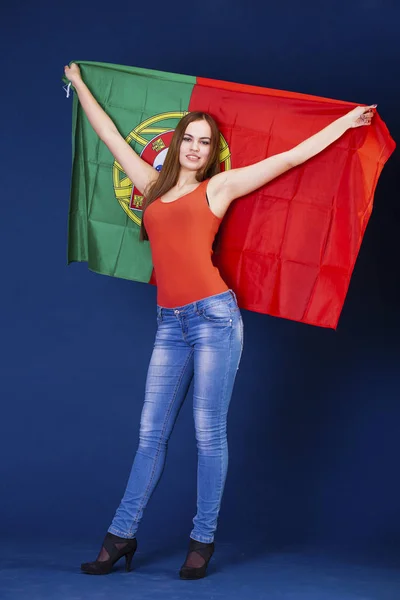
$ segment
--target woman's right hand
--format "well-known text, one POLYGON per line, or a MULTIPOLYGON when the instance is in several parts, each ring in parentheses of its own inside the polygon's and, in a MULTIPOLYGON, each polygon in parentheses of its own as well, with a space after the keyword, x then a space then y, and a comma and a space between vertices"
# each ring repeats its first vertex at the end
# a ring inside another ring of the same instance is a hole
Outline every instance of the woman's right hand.
POLYGON ((81 80, 81 76, 80 69, 78 65, 74 63, 72 63, 70 67, 67 64, 64 68, 64 71, 65 75, 70 82, 75 86, 77 82, 81 80))

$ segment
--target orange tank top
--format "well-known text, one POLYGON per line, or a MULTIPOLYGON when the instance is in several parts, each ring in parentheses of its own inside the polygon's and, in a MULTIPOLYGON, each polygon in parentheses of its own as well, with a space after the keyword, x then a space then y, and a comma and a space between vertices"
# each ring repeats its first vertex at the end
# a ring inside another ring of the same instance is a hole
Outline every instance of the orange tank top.
POLYGON ((167 308, 173 308, 194 302, 212 295, 221 293, 229 289, 212 261, 212 245, 222 219, 213 214, 208 204, 206 196, 207 184, 209 180, 205 180, 193 191, 171 202, 163 202, 158 197, 144 212, 144 223, 148 234, 157 285, 157 305, 167 308))

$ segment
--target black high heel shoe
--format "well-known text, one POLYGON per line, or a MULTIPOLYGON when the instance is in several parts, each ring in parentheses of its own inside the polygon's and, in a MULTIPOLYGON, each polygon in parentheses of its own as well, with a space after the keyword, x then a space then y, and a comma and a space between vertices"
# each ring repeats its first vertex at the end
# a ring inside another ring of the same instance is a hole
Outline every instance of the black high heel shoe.
POLYGON ((96 575, 102 575, 110 573, 114 564, 125 555, 126 567, 126 571, 131 571, 131 564, 133 556, 137 548, 137 542, 136 538, 129 539, 120 537, 108 532, 106 533, 100 553, 95 561, 81 564, 81 569, 84 573, 96 575))
POLYGON ((199 579, 205 577, 208 564, 214 551, 214 542, 210 543, 203 543, 190 538, 189 549, 183 566, 182 566, 179 574, 181 579, 199 579))

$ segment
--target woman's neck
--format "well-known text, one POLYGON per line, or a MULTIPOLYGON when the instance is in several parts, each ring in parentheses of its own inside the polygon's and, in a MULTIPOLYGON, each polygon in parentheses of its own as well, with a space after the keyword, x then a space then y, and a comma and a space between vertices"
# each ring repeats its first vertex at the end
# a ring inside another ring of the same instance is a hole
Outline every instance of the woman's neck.
POLYGON ((193 186, 198 184, 199 182, 196 178, 196 172, 190 171, 186 171, 182 169, 180 173, 179 174, 177 182, 175 187, 180 190, 193 186))

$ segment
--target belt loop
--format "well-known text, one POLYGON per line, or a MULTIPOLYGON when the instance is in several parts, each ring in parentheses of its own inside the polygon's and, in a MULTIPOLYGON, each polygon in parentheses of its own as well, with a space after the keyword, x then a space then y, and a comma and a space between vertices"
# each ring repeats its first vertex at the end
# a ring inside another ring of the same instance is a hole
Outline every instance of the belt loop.
POLYGON ((229 289, 229 290, 235 301, 237 304, 237 300, 235 292, 231 289, 229 289))

